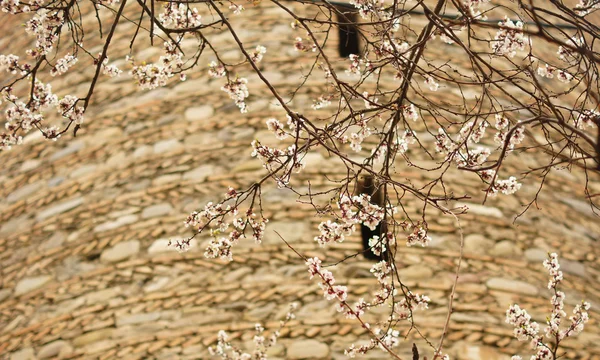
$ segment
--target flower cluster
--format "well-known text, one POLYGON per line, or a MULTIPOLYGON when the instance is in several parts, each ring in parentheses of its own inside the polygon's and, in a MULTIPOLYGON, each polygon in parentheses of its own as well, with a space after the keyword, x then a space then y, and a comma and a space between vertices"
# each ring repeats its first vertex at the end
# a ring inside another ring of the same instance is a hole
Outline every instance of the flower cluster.
POLYGON ((226 92, 239 108, 241 113, 246 113, 248 110, 246 105, 245 100, 249 95, 247 86, 247 82, 248 82, 246 78, 236 78, 235 80, 231 80, 225 85, 220 89, 225 92, 226 92))
POLYGON ((539 67, 537 71, 539 76, 545 77, 550 79, 554 77, 555 73, 558 80, 565 83, 571 81, 573 78, 573 76, 564 70, 556 68, 547 64, 546 63, 545 67, 539 67))
MULTIPOLYGON (((574 336, 583 331, 584 325, 589 319, 588 311, 590 308, 590 304, 584 301, 574 307, 573 314, 569 319, 570 323, 567 327, 561 330, 560 328, 562 321, 567 315, 564 309, 565 294, 558 290, 558 286, 563 279, 563 275, 558 262, 558 257, 556 253, 551 253, 543 264, 550 276, 548 288, 554 292, 550 302, 552 306, 552 310, 550 315, 546 320, 547 325, 544 331, 546 337, 556 342, 552 347, 544 342, 544 337, 538 334, 540 328, 539 324, 531 320, 531 317, 526 310, 522 309, 516 304, 510 306, 506 313, 506 322, 514 326, 514 335, 520 341, 530 341, 533 349, 537 353, 530 358, 542 360, 549 359, 554 359, 555 352, 558 347, 560 342, 566 338, 574 336)), ((513 356, 512 360, 520 360, 521 356, 513 356)))
POLYGON ((434 79, 432 76, 426 76, 425 79, 425 83, 429 88, 432 91, 437 91, 439 87, 439 85, 434 79))
POLYGON ((579 62, 580 54, 573 51, 570 47, 577 48, 583 46, 584 42, 582 38, 578 37, 573 37, 565 42, 567 46, 559 46, 557 53, 558 57, 562 60, 570 64, 575 64, 579 62))
MULTIPOLYGON (((166 54, 160 57, 157 64, 145 64, 141 66, 134 66, 130 73, 142 89, 154 89, 158 87, 165 86, 169 78, 173 77, 175 73, 180 72, 183 65, 183 54, 177 49, 177 44, 171 41, 169 41, 164 43, 166 54)), ((133 58, 129 60, 133 62, 133 58)))
POLYGON ((60 29, 64 23, 64 15, 62 10, 55 10, 51 11, 46 9, 39 9, 36 13, 25 25, 25 30, 27 33, 36 37, 35 48, 26 50, 26 53, 32 57, 36 57, 48 54, 53 49, 54 43, 58 40, 60 29))
POLYGON ((307 259, 306 263, 311 279, 315 276, 318 276, 321 280, 319 287, 324 291, 324 296, 329 300, 336 299, 345 304, 345 300, 347 299, 347 287, 339 285, 334 285, 336 281, 332 273, 329 271, 321 267, 321 260, 317 257, 307 259))
POLYGON ((431 237, 427 236, 427 229, 426 224, 417 223, 413 228, 412 233, 408 236, 407 241, 407 246, 412 246, 419 245, 423 247, 428 246, 431 241, 431 237))
POLYGON ((121 75, 122 71, 117 66, 113 65, 108 65, 108 61, 110 60, 106 56, 102 63, 102 73, 112 78, 113 77, 117 77, 121 75))
POLYGON ((167 2, 165 5, 165 9, 163 13, 159 14, 159 20, 165 27, 169 27, 179 29, 193 28, 201 25, 201 18, 196 8, 190 8, 189 5, 183 3, 167 2))
POLYGON ((511 58, 515 56, 517 50, 524 50, 526 43, 526 39, 523 33, 523 24, 521 21, 513 22, 506 16, 505 20, 499 22, 499 26, 502 27, 497 33, 492 44, 492 48, 495 54, 499 56, 506 55, 511 58))
POLYGON ((273 132, 278 140, 283 140, 288 137, 288 133, 285 130, 283 124, 276 119, 275 118, 271 118, 266 121, 267 126, 268 130, 273 132))
POLYGON ((255 324, 255 334, 253 338, 254 350, 252 353, 245 353, 231 344, 228 334, 224 330, 220 330, 217 335, 217 346, 207 348, 211 356, 218 356, 222 359, 231 360, 244 360, 259 359, 263 360, 267 359, 267 351, 276 344, 281 334, 281 330, 292 320, 296 318, 294 312, 297 308, 297 303, 292 303, 285 319, 280 322, 279 329, 274 331, 270 336, 266 337, 265 334, 265 328, 259 323, 255 324))
POLYGON ((209 68, 208 73, 210 77, 215 78, 220 78, 225 76, 227 72, 223 64, 213 61, 209 64, 209 68))
POLYGON ((257 45, 255 49, 250 53, 251 60, 255 63, 259 63, 263 58, 263 57, 266 52, 266 47, 259 45, 257 45))
POLYGON ((83 123, 85 108, 81 106, 75 106, 79 100, 76 96, 67 95, 62 99, 58 103, 58 112, 64 117, 78 124, 83 123))
POLYGON ((68 54, 64 56, 64 57, 57 60, 55 65, 54 66, 50 71, 50 75, 52 76, 56 76, 61 75, 67 72, 69 68, 73 66, 78 60, 79 59, 70 54, 68 54))
POLYGON ((598 127, 600 124, 600 112, 592 110, 585 110, 581 112, 575 120, 575 124, 578 128, 583 129, 587 127, 598 127))
POLYGON ((580 16, 584 16, 590 13, 595 10, 600 9, 600 1, 596 0, 580 0, 578 4, 577 4, 575 8, 575 12, 580 16))

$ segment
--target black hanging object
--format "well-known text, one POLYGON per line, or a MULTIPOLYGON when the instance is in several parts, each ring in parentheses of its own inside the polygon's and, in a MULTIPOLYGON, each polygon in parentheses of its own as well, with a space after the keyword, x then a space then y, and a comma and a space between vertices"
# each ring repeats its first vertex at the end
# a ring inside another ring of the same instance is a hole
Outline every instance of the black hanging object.
MULTIPOLYGON (((387 259, 387 250, 380 255, 376 255, 371 249, 369 245, 369 240, 375 236, 379 236, 380 241, 385 241, 385 226, 380 222, 374 230, 372 230, 366 226, 361 224, 361 230, 363 249, 363 254, 367 260, 382 261, 380 260, 387 259)), ((357 194, 366 194, 371 195, 371 202, 382 207, 384 206, 384 202, 383 195, 380 189, 376 189, 373 177, 369 175, 361 178, 357 181, 357 194)))
POLYGON ((360 55, 359 44, 359 40, 357 28, 357 16, 356 12, 349 12, 348 9, 338 9, 337 20, 339 24, 338 28, 339 34, 339 53, 340 57, 349 57, 350 54, 360 55))

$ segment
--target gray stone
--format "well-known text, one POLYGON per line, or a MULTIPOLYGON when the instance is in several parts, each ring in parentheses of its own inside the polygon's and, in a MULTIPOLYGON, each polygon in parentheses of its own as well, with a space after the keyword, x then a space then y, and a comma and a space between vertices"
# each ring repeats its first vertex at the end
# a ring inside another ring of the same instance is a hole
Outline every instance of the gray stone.
POLYGON ((143 145, 139 147, 134 150, 133 155, 134 158, 138 158, 146 156, 151 155, 153 151, 152 147, 148 145, 143 145))
POLYGON ((478 234, 469 234, 464 239, 464 248, 466 252, 478 254, 486 254, 489 249, 493 247, 495 243, 493 240, 489 239, 482 235, 478 234))
POLYGON ((281 239, 277 233, 279 233, 288 243, 313 242, 313 236, 311 234, 311 228, 309 222, 291 221, 276 221, 270 222, 266 225, 264 239, 265 244, 279 244, 283 243, 281 239))
POLYGON ((503 257, 509 257, 507 258, 518 256, 522 254, 522 250, 517 246, 517 241, 508 240, 504 240, 495 244, 489 252, 491 255, 503 257))
POLYGON ((38 359, 43 359, 54 358, 58 356, 59 354, 63 354, 72 352, 73 348, 65 341, 61 340, 57 340, 52 342, 45 345, 39 350, 38 355, 38 359))
POLYGON ((153 148, 153 152, 156 154, 160 154, 168 152, 172 152, 180 149, 184 147, 183 146, 177 139, 170 139, 166 140, 160 141, 154 144, 153 148))
POLYGON ((214 108, 210 105, 203 105, 198 107, 187 108, 184 115, 187 121, 195 121, 204 120, 208 119, 214 115, 214 108))
POLYGON ((197 92, 205 88, 207 83, 207 81, 206 77, 203 77, 199 79, 187 80, 176 85, 173 89, 175 92, 180 93, 193 92, 197 92))
POLYGON ((399 270, 399 274, 402 281, 416 280, 421 279, 430 279, 433 275, 433 271, 428 267, 420 264, 416 264, 400 269, 399 270))
POLYGON ((139 324, 158 320, 162 314, 159 312, 153 312, 151 313, 142 313, 129 315, 117 316, 116 323, 118 328, 119 327, 132 324, 139 324))
POLYGON ((76 178, 89 174, 93 172, 99 167, 95 164, 86 164, 72 171, 69 175, 70 178, 76 178))
POLYGON ((21 166, 19 171, 24 172, 32 170, 38 167, 42 163, 41 160, 35 159, 30 159, 32 160, 27 160, 23 162, 21 166))
POLYGON ((12 292, 12 290, 10 289, 0 289, 0 303, 9 297, 12 292))
POLYGON ((561 259, 559 260, 561 267, 561 269, 566 273, 572 274, 576 275, 580 277, 585 277, 586 275, 586 269, 584 264, 577 261, 574 261, 565 259, 561 259))
POLYGON ((28 347, 15 352, 11 354, 10 360, 36 360, 35 353, 33 349, 34 348, 28 347))
POLYGON ((123 130, 119 127, 107 127, 101 129, 96 132, 93 137, 89 140, 92 145, 99 145, 104 144, 119 137, 123 134, 123 130))
POLYGON ((315 340, 310 339, 306 340, 294 341, 287 349, 287 359, 315 359, 324 358, 329 355, 329 347, 324 343, 315 340))
POLYGON ((177 182, 181 180, 181 174, 180 174, 174 173, 176 174, 168 174, 160 176, 156 178, 152 181, 152 184, 157 186, 173 182, 177 182))
POLYGON ((521 281, 511 279, 501 278, 490 278, 486 283, 487 287, 493 290, 497 290, 528 295, 537 295, 539 291, 537 287, 528 283, 521 281))
POLYGON ((40 245, 40 249, 42 250, 46 250, 58 247, 62 245, 66 239, 66 235, 64 232, 58 231, 57 231, 46 241, 40 245))
POLYGON ((81 141, 76 141, 72 142, 69 142, 67 147, 64 148, 56 152, 52 155, 48 159, 53 162, 68 155, 75 153, 84 148, 85 144, 81 141))
POLYGON ((501 210, 495 207, 485 206, 477 204, 469 203, 463 203, 459 205, 464 205, 468 207, 468 213, 492 217, 503 218, 504 216, 501 210))
POLYGON ((142 212, 142 218, 144 219, 162 216, 167 215, 173 212, 173 207, 168 203, 160 203, 162 204, 158 204, 146 207, 142 212))
POLYGON ((107 159, 106 164, 109 168, 122 168, 128 165, 127 157, 126 153, 123 151, 119 151, 111 156, 111 157, 107 159))
POLYGON ((171 281, 171 277, 164 277, 158 276, 160 277, 156 277, 143 288, 144 292, 148 293, 157 291, 163 288, 171 281))
POLYGON ((38 191, 43 189, 46 185, 44 180, 40 180, 31 184, 27 184, 15 190, 6 197, 6 201, 9 203, 13 203, 22 199, 38 191))
POLYGON ((102 329, 86 333, 73 339, 73 344, 77 347, 85 346, 85 345, 93 343, 107 339, 111 337, 115 329, 110 328, 102 329))
POLYGON ((590 216, 594 216, 594 212, 590 203, 591 202, 574 199, 571 199, 562 197, 561 196, 560 201, 566 204, 576 211, 582 214, 590 216))
POLYGON ((150 247, 148 248, 148 252, 149 254, 153 254, 163 252, 173 251, 174 248, 168 246, 169 242, 169 239, 159 239, 154 241, 150 247))
POLYGON ((75 208, 83 204, 83 197, 78 197, 73 199, 72 199, 53 206, 39 212, 35 219, 38 221, 42 221, 50 217, 66 212, 75 208))
POLYGON ((50 179, 49 179, 47 183, 49 188, 55 187, 59 185, 63 182, 64 182, 65 178, 61 176, 57 176, 50 179))
POLYGON ((105 302, 118 296, 122 290, 120 286, 109 288, 86 294, 85 297, 86 302, 88 305, 105 302))
POLYGON ((99 225, 94 228, 94 232, 101 232, 115 229, 135 222, 138 220, 138 216, 134 214, 131 214, 120 217, 114 221, 109 221, 99 225))
MULTIPOLYGON (((212 175, 217 171, 217 167, 213 165, 209 164, 205 164, 200 166, 185 173, 184 172, 183 179, 186 180, 190 180, 194 182, 201 182, 205 181, 208 176, 212 175)), ((221 172, 223 171, 218 171, 221 172)))
POLYGON ((101 255, 100 259, 105 262, 115 262, 123 260, 132 256, 138 253, 140 248, 140 242, 137 240, 131 240, 129 241, 121 242, 117 244, 113 247, 103 251, 101 255))
POLYGON ((526 259, 531 262, 537 262, 541 263, 548 258, 548 251, 538 248, 532 248, 525 250, 524 254, 526 259))
POLYGON ((40 276, 32 277, 22 279, 15 287, 15 296, 19 296, 31 291, 32 291, 41 287, 52 279, 52 276, 48 275, 44 275, 40 276))
POLYGON ((30 219, 27 214, 14 218, 4 222, 0 228, 0 234, 4 234, 15 233, 20 230, 24 230, 29 228, 33 223, 33 219, 30 219))

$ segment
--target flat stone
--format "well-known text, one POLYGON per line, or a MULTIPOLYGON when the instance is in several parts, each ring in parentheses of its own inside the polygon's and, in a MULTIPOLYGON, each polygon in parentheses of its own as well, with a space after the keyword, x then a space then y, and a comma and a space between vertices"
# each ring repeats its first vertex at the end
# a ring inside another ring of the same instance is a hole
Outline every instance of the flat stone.
POLYGON ((111 230, 127 225, 134 223, 138 220, 138 216, 134 214, 122 216, 117 219, 113 221, 109 221, 99 225, 94 228, 94 232, 101 232, 111 230))
POLYGON ((194 92, 198 92, 205 88, 207 81, 206 77, 203 77, 199 79, 187 80, 176 85, 173 89, 175 92, 179 93, 194 92))
POLYGON ((214 115, 214 108, 210 105, 203 105, 198 107, 187 108, 184 115, 187 121, 192 121, 206 120, 214 115))
POLYGON ((129 162, 127 160, 127 156, 125 152, 123 151, 119 151, 106 160, 106 165, 110 168, 122 168, 126 166, 129 162))
POLYGON ((37 355, 39 359, 45 359, 58 357, 57 356, 62 353, 63 354, 72 352, 73 348, 65 341, 61 340, 57 340, 47 344, 42 347, 39 351, 37 355))
POLYGON ((30 219, 27 214, 26 214, 11 219, 3 223, 0 228, 0 234, 7 234, 17 232, 20 230, 24 231, 24 230, 29 228, 33 223, 33 219, 30 219))
POLYGON ((35 159, 31 159, 23 162, 19 170, 19 171, 24 172, 32 170, 40 166, 42 162, 40 161, 42 160, 35 159))
POLYGON ((56 152, 49 157, 49 160, 52 162, 64 157, 68 155, 70 155, 84 148, 85 146, 84 142, 80 141, 75 141, 67 143, 70 144, 66 147, 56 152))
POLYGON ((169 277, 158 276, 160 277, 156 277, 151 281, 143 288, 144 292, 148 293, 157 291, 165 287, 172 279, 169 277))
POLYGON ((90 137, 90 143, 93 145, 101 145, 106 143, 112 140, 117 139, 123 134, 123 130, 119 127, 106 127, 100 129, 94 133, 94 136, 90 137))
POLYGON ((250 171, 255 171, 260 169, 264 169, 261 161, 257 159, 252 159, 250 160, 246 160, 236 165, 231 171, 231 173, 236 173, 250 171))
POLYGON ((167 215, 173 212, 173 207, 168 203, 160 203, 162 204, 158 204, 146 207, 142 212, 142 218, 144 219, 162 216, 167 215))
POLYGON ((531 262, 537 262, 541 263, 548 258, 548 251, 538 248, 530 248, 526 250, 525 250, 524 254, 526 259, 531 262))
POLYGON ((489 254, 496 256, 503 257, 511 258, 512 257, 519 256, 522 254, 522 250, 517 246, 517 242, 512 240, 504 240, 495 244, 492 249, 489 250, 489 254))
POLYGON ((33 348, 27 347, 15 352, 11 354, 10 360, 36 360, 36 358, 35 353, 33 348))
POLYGON ((590 202, 581 200, 563 197, 560 197, 560 201, 566 204, 573 209, 578 212, 582 214, 590 216, 594 216, 594 213, 591 205, 590 202))
POLYGON ((152 184, 157 186, 173 182, 177 182, 181 180, 181 174, 180 174, 174 173, 176 174, 168 174, 160 176, 154 179, 153 178, 152 184))
POLYGON ((314 236, 311 236, 311 228, 309 222, 289 221, 275 221, 267 223, 265 231, 264 240, 265 244, 283 244, 283 242, 277 234, 278 233, 289 243, 309 242, 313 242, 314 236))
POLYGON ((69 175, 70 178, 76 178, 89 174, 93 172, 99 167, 95 164, 87 164, 73 170, 69 175))
POLYGON ((173 251, 174 250, 173 248, 168 246, 169 242, 169 239, 156 239, 151 245, 148 249, 148 253, 151 254, 173 251))
MULTIPOLYGON (((190 180, 194 182, 201 182, 205 181, 207 177, 213 175, 219 169, 215 166, 210 164, 206 164, 198 167, 187 172, 183 174, 183 180, 190 180)), ((223 171, 218 171, 221 172, 223 171)))
POLYGON ((83 346, 103 340, 107 339, 111 337, 115 329, 110 328, 106 328, 86 333, 73 339, 73 345, 77 347, 83 346))
POLYGON ((8 203, 13 203, 22 199, 46 187, 46 183, 43 179, 38 181, 30 184, 27 184, 17 189, 12 192, 5 198, 8 203))
POLYGON ((501 278, 490 278, 486 283, 487 287, 493 290, 497 290, 528 295, 537 295, 539 292, 538 288, 535 286, 525 282, 511 279, 501 278))
POLYGON ((131 240, 129 241, 121 242, 117 244, 113 247, 103 251, 100 257, 101 261, 108 262, 115 262, 123 260, 132 256, 138 253, 140 248, 140 242, 137 240, 131 240))
POLYGON ((151 146, 147 145, 142 145, 134 150, 133 155, 134 158, 138 158, 150 155, 153 153, 153 149, 151 146))
POLYGON ((561 269, 566 273, 572 274, 576 275, 580 277, 585 277, 586 275, 586 269, 584 264, 577 261, 575 261, 564 259, 559 259, 559 262, 561 266, 561 269))
POLYGON ((118 296, 122 291, 121 287, 117 286, 118 287, 114 287, 93 292, 85 295, 85 300, 88 305, 105 302, 118 296))
POLYGON ((0 289, 0 303, 9 297, 12 292, 12 290, 10 289, 0 289))
POLYGON ((504 216, 501 210, 495 207, 485 206, 479 204, 467 203, 462 203, 458 205, 464 205, 468 207, 468 213, 474 214, 499 218, 503 218, 504 216))
POLYGON ((287 359, 315 359, 324 358, 329 355, 329 347, 324 343, 315 340, 309 339, 311 340, 304 340, 294 341, 287 349, 287 359))
POLYGON ((170 139, 166 140, 160 141, 154 144, 153 148, 153 152, 156 154, 160 154, 170 152, 172 152, 180 149, 184 147, 183 146, 179 140, 175 139, 170 139))
POLYGON ((48 275, 39 276, 26 278, 19 281, 15 288, 15 296, 19 296, 28 292, 32 291, 41 287, 52 279, 52 276, 48 275))
POLYGON ((40 249, 42 250, 46 250, 58 247, 62 245, 66 239, 66 235, 65 233, 61 231, 56 231, 50 238, 40 245, 40 249))
POLYGON ((469 234, 464 239, 464 248, 466 252, 478 254, 485 254, 494 246, 495 242, 483 235, 477 234, 469 234))
POLYGON ((83 197, 78 197, 73 199, 72 199, 46 209, 39 212, 36 218, 37 222, 42 221, 50 217, 52 217, 68 211, 73 209, 83 204, 83 197))
POLYGON ((49 188, 55 187, 59 185, 63 182, 64 182, 65 178, 61 176, 57 176, 48 180, 47 184, 49 188))
POLYGON ((399 274, 402 281, 414 280, 423 279, 430 279, 433 275, 433 271, 428 267, 421 264, 416 264, 400 269, 399 270, 399 274))
POLYGON ((153 312, 151 313, 142 313, 129 315, 117 316, 116 323, 118 328, 119 327, 132 324, 138 324, 150 322, 158 320, 162 314, 159 312, 153 312))

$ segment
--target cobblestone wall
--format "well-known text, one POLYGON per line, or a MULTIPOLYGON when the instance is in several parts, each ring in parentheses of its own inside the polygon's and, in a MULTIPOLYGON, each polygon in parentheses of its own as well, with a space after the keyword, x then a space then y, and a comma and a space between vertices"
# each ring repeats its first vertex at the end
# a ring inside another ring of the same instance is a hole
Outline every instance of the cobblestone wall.
MULTIPOLYGON (((358 237, 323 250, 313 240, 319 220, 308 207, 294 202, 294 195, 268 187, 265 192, 265 209, 272 217, 263 246, 241 242, 230 265, 203 259, 203 236, 189 253, 181 254, 166 248, 167 238, 187 235, 182 223, 188 212, 219 196, 229 186, 243 188, 263 173, 260 163, 250 158, 250 140, 273 141, 263 122, 268 116, 281 116, 281 110, 268 100, 267 90, 251 80, 250 113, 243 116, 220 89, 222 81, 208 78, 203 67, 182 83, 174 82, 165 88, 142 92, 125 76, 100 83, 84 126, 75 139, 68 133, 57 142, 42 141, 39 135, 29 135, 24 145, 0 154, 0 359, 208 359, 207 346, 215 342, 218 329, 228 329, 234 342, 248 344, 256 321, 274 329, 292 301, 300 302, 298 317, 282 333, 281 341, 270 352, 273 359, 342 359, 344 347, 365 338, 363 329, 340 317, 308 278, 304 263, 279 240, 274 229, 307 255, 318 255, 329 262, 343 259, 361 249, 358 237)), ((517 196, 495 198, 482 205, 479 197, 469 201, 470 212, 461 218, 466 236, 465 257, 447 343, 450 355, 457 359, 503 359, 527 347, 513 339, 511 330, 504 322, 504 312, 510 303, 518 302, 543 324, 548 308, 547 278, 541 264, 548 251, 559 251, 567 282, 565 290, 570 306, 584 298, 592 303, 590 327, 574 341, 564 342, 567 359, 600 359, 600 304, 599 221, 583 199, 584 172, 574 167, 573 172, 559 171, 549 178, 536 208, 512 223, 522 204, 530 200, 538 188, 525 185, 517 196)), ((407 285, 430 296, 434 306, 416 319, 424 334, 436 340, 440 336, 459 251, 457 229, 450 218, 440 217, 429 226, 434 243, 427 249, 399 248, 400 274, 407 285)), ((248 21, 238 23, 246 44, 263 44, 269 49, 262 65, 266 77, 285 95, 300 83, 299 70, 305 65, 293 51, 289 22, 275 7, 265 4, 245 11, 248 21)), ((367 262, 357 258, 332 269, 341 282, 348 283, 351 298, 366 296, 376 287, 367 262)), ((327 185, 324 175, 343 176, 339 164, 325 154, 311 154, 301 178, 316 187, 327 185)), ((59 94, 84 92, 87 75, 74 74, 54 83, 59 94)), ((455 193, 473 193, 478 179, 450 173, 449 184, 455 193)), ((310 83, 290 101, 297 108, 308 108, 321 85, 310 83)), ((14 23, 1 21, 1 50, 14 48, 20 33, 12 31, 14 23)), ((426 174, 399 164, 396 176, 417 182, 426 180, 426 174)), ((522 154, 512 170, 537 164, 541 155, 534 151, 522 154)), ((216 33, 213 38, 223 47, 232 46, 226 56, 234 60, 238 55, 229 36, 216 33)), ((117 34, 115 55, 128 51, 127 31, 117 34)), ((398 351, 408 358, 414 330, 398 351)), ((158 52, 148 48, 138 58, 156 59, 158 52)), ((600 193, 600 179, 594 174, 590 186, 600 193)), ((407 211, 419 212, 419 203, 406 203, 407 211)), ((383 353, 375 351, 366 358, 383 359, 383 353)), ((416 340, 422 350, 428 347, 416 340)))

